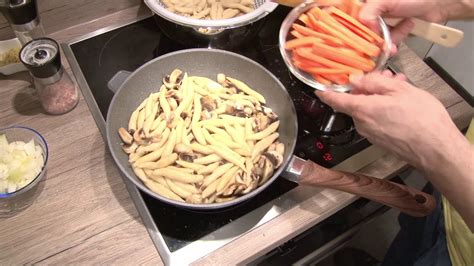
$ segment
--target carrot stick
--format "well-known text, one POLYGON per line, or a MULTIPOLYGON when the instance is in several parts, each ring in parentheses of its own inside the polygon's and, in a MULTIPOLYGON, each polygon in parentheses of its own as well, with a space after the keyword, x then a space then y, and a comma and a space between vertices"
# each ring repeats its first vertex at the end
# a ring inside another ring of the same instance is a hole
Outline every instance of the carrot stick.
POLYGON ((312 54, 311 48, 306 48, 302 47, 304 48, 299 48, 295 49, 295 53, 302 57, 315 62, 318 63, 325 65, 331 68, 335 68, 344 69, 352 73, 362 74, 362 71, 358 69, 341 64, 325 58, 318 56, 313 53, 312 54))
POLYGON ((375 39, 366 33, 349 22, 339 17, 335 16, 334 18, 340 23, 350 30, 366 40, 372 43, 376 42, 375 41, 375 39))
POLYGON ((294 62, 298 61, 300 63, 310 67, 328 67, 326 66, 321 64, 307 59, 300 56, 296 53, 294 52, 293 51, 292 56, 294 62))
POLYGON ((378 51, 375 51, 371 50, 362 44, 349 37, 344 34, 343 34, 336 29, 321 21, 318 21, 318 26, 323 28, 328 31, 332 33, 332 36, 337 36, 341 40, 348 46, 358 51, 371 56, 377 56, 380 52, 380 50, 377 46, 378 51))
POLYGON ((312 30, 325 34, 329 34, 329 33, 325 31, 321 28, 317 26, 317 20, 313 14, 309 13, 307 14, 309 21, 309 26, 310 26, 312 30))
POLYGON ((315 80, 324 85, 331 85, 332 83, 332 82, 325 78, 320 75, 312 75, 315 80))
POLYGON ((308 21, 308 17, 307 15, 303 13, 304 14, 301 14, 298 18, 298 20, 305 24, 307 26, 308 26, 309 20, 308 21))
POLYGON ((349 83, 349 76, 346 74, 322 74, 323 77, 339 85, 345 85, 349 83))
POLYGON ((353 73, 345 69, 327 68, 318 68, 308 67, 310 68, 306 68, 305 71, 309 72, 312 74, 351 74, 353 73))
POLYGON ((375 63, 369 59, 364 58, 357 55, 353 55, 343 52, 337 48, 331 47, 321 43, 313 43, 313 53, 323 57, 345 65, 359 69, 363 71, 368 72, 372 71, 375 65, 375 63))
POLYGON ((327 10, 330 12, 346 20, 351 23, 355 26, 359 28, 366 33, 376 40, 379 44, 384 42, 383 38, 382 38, 377 34, 361 23, 358 20, 343 12, 337 8, 333 6, 332 6, 327 10))
POLYGON ((310 36, 317 37, 326 41, 340 45, 344 45, 344 43, 340 40, 337 38, 323 33, 317 32, 307 27, 301 25, 295 24, 293 24, 293 29, 305 36, 310 36))
POLYGON ((371 56, 377 56, 380 52, 380 48, 375 45, 376 44, 371 43, 360 37, 345 27, 332 17, 331 15, 324 11, 320 10, 316 7, 317 8, 313 8, 314 12, 317 12, 319 17, 321 21, 325 23, 339 32, 345 35, 353 41, 356 42, 364 47, 367 54, 371 56))
POLYGON ((313 43, 322 42, 322 39, 314 37, 304 37, 302 38, 298 38, 290 40, 285 43, 285 49, 289 49, 288 50, 303 46, 311 46, 313 43))
POLYGON ((299 31, 293 30, 289 33, 296 38, 304 38, 305 36, 298 32, 299 31))

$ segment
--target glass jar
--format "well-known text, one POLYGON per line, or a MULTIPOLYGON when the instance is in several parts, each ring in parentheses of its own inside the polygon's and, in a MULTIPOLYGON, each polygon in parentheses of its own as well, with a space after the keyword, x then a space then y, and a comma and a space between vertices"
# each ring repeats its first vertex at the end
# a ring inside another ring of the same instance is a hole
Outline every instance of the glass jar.
POLYGON ((29 69, 34 81, 34 85, 37 90, 38 95, 43 108, 47 113, 55 115, 67 113, 73 109, 77 104, 79 100, 79 96, 78 91, 68 74, 64 70, 61 64, 60 52, 58 43, 52 39, 48 38, 39 38, 31 41, 24 45, 20 52, 20 61, 29 69))
POLYGON ((39 18, 36 0, 7 0, 5 1, 0 1, 0 10, 9 22, 12 29, 22 45, 23 45, 32 40, 38 38, 45 36, 45 33, 39 18))

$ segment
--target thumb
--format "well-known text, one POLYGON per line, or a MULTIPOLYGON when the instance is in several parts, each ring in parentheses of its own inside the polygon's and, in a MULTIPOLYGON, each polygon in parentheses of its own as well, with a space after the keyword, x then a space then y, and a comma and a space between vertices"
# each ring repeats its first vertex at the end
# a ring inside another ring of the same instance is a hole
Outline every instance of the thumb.
POLYGON ((399 80, 393 77, 389 77, 385 76, 379 72, 375 72, 362 76, 356 77, 351 79, 351 83, 353 86, 353 94, 385 94, 389 92, 394 91, 398 86, 399 80))
POLYGON ((329 91, 315 91, 316 94, 322 102, 323 102, 339 112, 346 113, 344 114, 351 115, 357 109, 359 108, 359 95, 354 95, 346 93, 337 92, 329 91))
POLYGON ((382 15, 384 13, 389 9, 388 2, 392 2, 391 1, 369 0, 361 7, 361 9, 359 15, 359 20, 363 23, 370 27, 374 30, 379 30, 378 23, 378 17, 382 15))

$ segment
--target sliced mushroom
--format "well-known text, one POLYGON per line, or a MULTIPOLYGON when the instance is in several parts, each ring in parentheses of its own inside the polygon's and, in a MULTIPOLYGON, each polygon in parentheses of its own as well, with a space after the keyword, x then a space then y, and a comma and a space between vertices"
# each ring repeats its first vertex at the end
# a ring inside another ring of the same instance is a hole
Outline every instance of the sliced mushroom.
POLYGON ((183 153, 188 154, 192 154, 193 152, 192 148, 191 147, 187 145, 182 143, 175 144, 174 151, 179 154, 183 153))
POLYGON ((255 168, 255 174, 259 176, 260 178, 259 185, 260 185, 266 182, 273 174, 274 170, 274 166, 271 160, 265 156, 263 155, 262 155, 257 163, 256 167, 255 168))
POLYGON ((237 189, 238 185, 238 184, 235 183, 230 185, 223 191, 222 195, 225 196, 229 196, 233 195, 234 191, 237 189))
POLYGON ((234 194, 239 195, 240 193, 241 195, 243 191, 247 189, 247 185, 241 184, 239 185, 238 185, 234 192, 234 194))
POLYGON ((249 184, 248 184, 246 189, 242 191, 242 194, 247 194, 252 191, 256 188, 257 188, 258 184, 259 183, 257 178, 251 178, 251 180, 249 184))
POLYGON ((203 110, 201 113, 201 120, 207 120, 212 118, 213 117, 211 112, 207 111, 208 110, 203 110))
POLYGON ((217 82, 222 85, 224 85, 226 81, 226 77, 225 74, 221 73, 220 73, 218 74, 217 75, 217 82))
POLYGON ((140 145, 145 144, 144 137, 145 139, 145 136, 143 130, 144 129, 139 129, 134 132, 133 138, 136 143, 140 145))
POLYGON ((209 111, 215 110, 217 107, 217 103, 213 97, 212 99, 212 97, 208 95, 201 98, 201 104, 203 109, 209 111))
POLYGON ((285 147, 284 144, 278 141, 274 143, 276 143, 275 151, 279 154, 283 156, 284 154, 285 147))
POLYGON ((254 120, 255 125, 254 126, 254 130, 258 132, 262 131, 263 130, 270 125, 271 121, 270 118, 263 113, 262 112, 258 112, 254 120))
POLYGON ((192 117, 192 113, 188 111, 183 111, 180 115, 180 117, 184 120, 188 119, 186 118, 190 118, 192 117))
POLYGON ((123 151, 127 154, 131 154, 131 153, 135 152, 138 147, 138 145, 134 142, 130 144, 124 144, 122 147, 123 151))
POLYGON ((195 159, 197 159, 197 155, 193 154, 184 153, 180 154, 179 153, 179 158, 184 161, 190 162, 194 162, 195 159))
POLYGON ((120 137, 124 143, 129 145, 132 144, 133 140, 133 139, 132 135, 124 128, 123 127, 119 128, 118 132, 120 136, 120 137))
POLYGON ((263 108, 262 106, 263 112, 270 120, 270 124, 271 123, 277 120, 278 118, 277 114, 272 111, 272 109, 264 106, 263 108))
POLYGON ((283 161, 283 155, 278 153, 276 150, 274 151, 269 151, 264 154, 264 156, 268 158, 272 163, 275 169, 281 166, 281 165, 283 161))
POLYGON ((182 80, 183 76, 183 72, 181 70, 177 69, 174 69, 171 74, 167 76, 163 79, 163 83, 167 88, 172 89, 176 88, 176 86, 180 84, 182 80))

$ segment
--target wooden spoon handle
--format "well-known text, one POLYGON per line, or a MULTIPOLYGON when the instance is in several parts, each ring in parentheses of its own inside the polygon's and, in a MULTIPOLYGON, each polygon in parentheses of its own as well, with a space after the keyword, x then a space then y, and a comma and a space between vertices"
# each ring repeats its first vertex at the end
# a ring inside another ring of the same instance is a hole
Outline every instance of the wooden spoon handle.
MULTIPOLYGON (((450 48, 455 47, 462 41, 464 35, 463 31, 436 23, 432 23, 418 19, 413 18, 414 27, 410 33, 419 37, 423 38, 427 40, 450 48)), ((401 20, 397 18, 383 18, 388 25, 393 26, 397 25, 401 20)))
POLYGON ((360 196, 383 204, 397 209, 412 216, 421 217, 428 215, 433 211, 436 205, 436 201, 433 196, 409 187, 392 182, 360 174, 355 174, 328 169, 320 166, 310 161, 304 163, 303 169, 299 178, 299 183, 303 185, 308 185, 336 189, 360 196))

